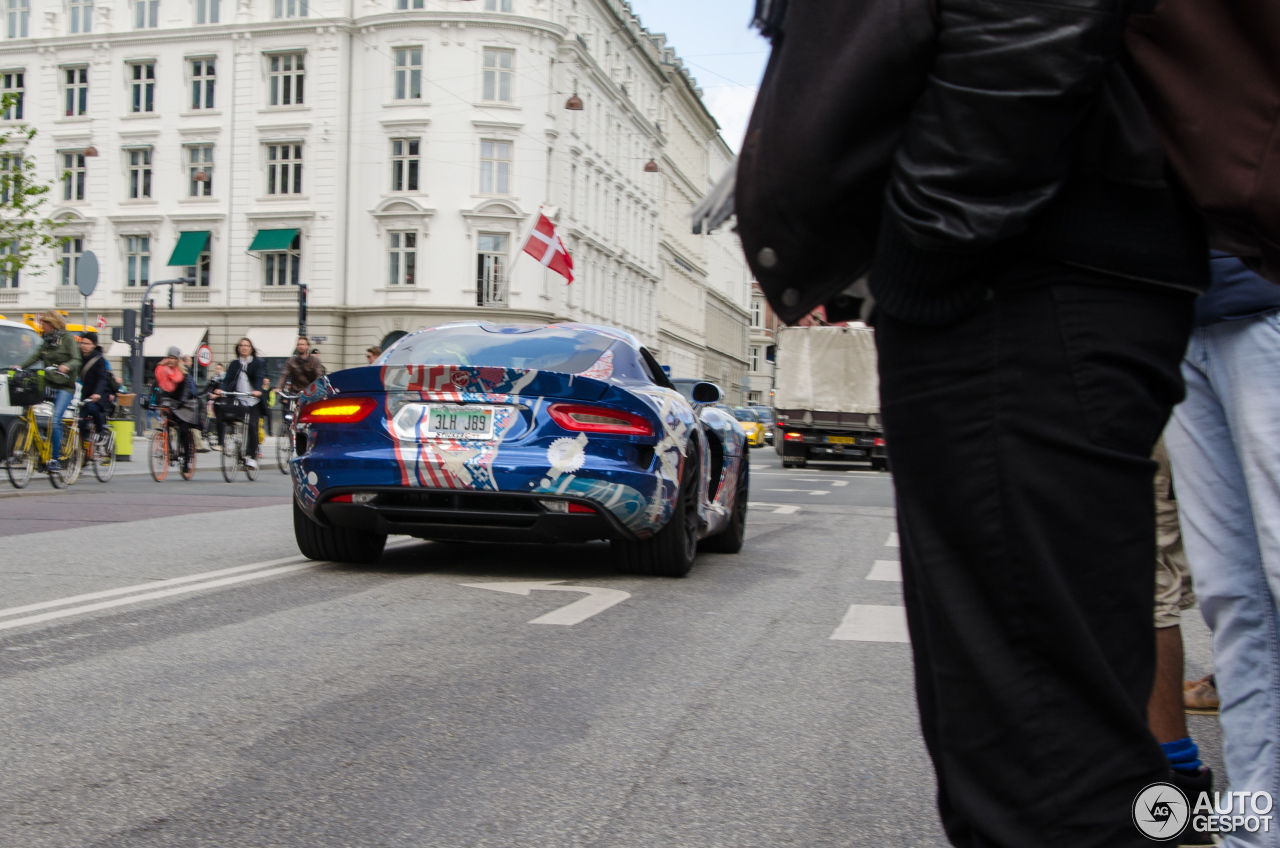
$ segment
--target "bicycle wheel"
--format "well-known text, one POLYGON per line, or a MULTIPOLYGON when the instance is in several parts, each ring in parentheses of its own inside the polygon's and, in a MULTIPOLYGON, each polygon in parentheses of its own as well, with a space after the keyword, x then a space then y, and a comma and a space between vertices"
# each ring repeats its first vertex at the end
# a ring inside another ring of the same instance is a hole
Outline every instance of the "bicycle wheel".
POLYGON ((225 480, 229 483, 234 481, 237 473, 240 460, 242 424, 228 424, 224 432, 223 448, 221 454, 221 469, 225 480))
POLYGON ((11 425, 6 443, 5 462, 9 480, 14 487, 20 489, 27 485, 35 469, 35 448, 33 434, 26 420, 18 419, 11 425))
POLYGON ((279 470, 283 474, 287 475, 289 471, 288 463, 292 456, 292 436, 290 431, 286 429, 276 436, 276 453, 279 470))
POLYGON ((78 426, 75 422, 64 421, 62 428, 62 447, 60 460, 61 466, 60 474, 64 485, 74 485, 78 480, 83 470, 84 462, 84 454, 78 426))
POLYGON ((245 458, 242 454, 241 460, 247 479, 254 482, 258 477, 259 472, 259 468, 254 467, 245 462, 245 458))
POLYGON ((194 447, 194 433, 191 433, 187 442, 181 443, 180 452, 180 468, 182 468, 182 476, 184 480, 191 480, 195 474, 197 453, 194 447), (185 460, 185 466, 182 464, 185 460))
POLYGON ((158 482, 163 481, 167 475, 169 468, 169 462, 170 458, 167 427, 154 431, 150 440, 149 459, 151 476, 158 482))
POLYGON ((116 461, 115 446, 115 433, 111 430, 106 430, 106 437, 101 444, 95 443, 93 464, 96 478, 101 482, 106 483, 112 478, 115 468, 116 461))

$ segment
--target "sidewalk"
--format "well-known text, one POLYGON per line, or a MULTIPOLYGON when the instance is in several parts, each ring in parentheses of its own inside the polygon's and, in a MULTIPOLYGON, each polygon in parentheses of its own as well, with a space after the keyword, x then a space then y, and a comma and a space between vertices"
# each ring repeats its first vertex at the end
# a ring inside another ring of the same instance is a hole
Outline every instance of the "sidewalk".
MULTIPOLYGON (((150 442, 150 430, 145 435, 133 437, 133 453, 129 462, 120 457, 115 472, 116 476, 124 475, 149 474, 148 453, 150 442)), ((262 458, 258 460, 260 469, 277 469, 278 465, 275 456, 275 436, 268 436, 261 448, 262 458)), ((197 454, 197 469, 220 468, 221 454, 214 442, 209 452, 197 454)))

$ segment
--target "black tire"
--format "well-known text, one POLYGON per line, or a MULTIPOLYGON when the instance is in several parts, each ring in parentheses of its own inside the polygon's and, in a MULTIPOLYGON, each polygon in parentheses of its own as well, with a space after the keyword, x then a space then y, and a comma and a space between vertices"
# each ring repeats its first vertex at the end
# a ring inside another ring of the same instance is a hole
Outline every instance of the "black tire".
POLYGON ((735 492, 734 506, 729 524, 722 532, 702 540, 699 546, 700 550, 714 553, 735 554, 741 551, 745 538, 745 528, 749 497, 749 464, 743 459, 735 492))
POLYGON ((17 420, 10 426, 5 445, 5 463, 9 479, 14 488, 20 489, 25 487, 29 482, 36 466, 36 457, 34 452, 25 448, 29 433, 29 426, 25 420, 17 420))
POLYGON ((78 426, 73 422, 64 422, 62 429, 62 451, 60 476, 64 487, 74 485, 78 480, 83 470, 84 460, 84 454, 78 426))
POLYGON ((612 546, 616 562, 620 570, 630 573, 656 576, 683 577, 690 571, 697 553, 699 526, 698 510, 699 456, 695 449, 687 458, 680 491, 671 517, 665 526, 650 538, 638 541, 613 541, 612 546))
POLYGON ((289 462, 292 457, 292 441, 290 432, 286 429, 276 436, 276 454, 278 466, 281 473, 285 475, 289 475, 289 462))
POLYGON ((110 428, 107 432, 107 436, 104 445, 94 445, 94 469, 95 475, 100 482, 106 483, 111 479, 114 473, 116 461, 115 446, 115 434, 110 428))
POLYGON ((239 455, 241 448, 241 426, 237 424, 228 424, 224 433, 222 449, 220 456, 221 470, 225 481, 229 483, 233 482, 238 471, 239 455))
POLYGON ((307 516, 294 499, 293 504, 293 522, 296 542, 301 553, 309 559, 356 564, 371 564, 377 561, 383 551, 387 535, 360 530, 322 526, 307 516))
POLYGON ((168 473, 170 462, 170 447, 168 443, 167 432, 162 429, 158 429, 152 433, 149 445, 149 470, 154 480, 160 482, 164 480, 168 473))

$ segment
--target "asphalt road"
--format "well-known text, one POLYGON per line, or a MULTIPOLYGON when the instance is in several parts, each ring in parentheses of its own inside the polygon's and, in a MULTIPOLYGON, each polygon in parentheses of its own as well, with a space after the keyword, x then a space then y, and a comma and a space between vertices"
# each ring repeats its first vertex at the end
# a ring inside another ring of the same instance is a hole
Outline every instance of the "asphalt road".
MULTIPOLYGON (((606 546, 489 546, 396 540, 377 566, 361 568, 309 563, 299 557, 292 538, 286 477, 268 468, 255 483, 225 484, 210 461, 192 482, 123 474, 105 486, 87 477, 67 492, 52 492, 44 479, 0 502, 0 832, 2 848, 238 846, 509 846, 631 848, 666 846, 944 846, 933 806, 933 779, 916 724, 909 647, 903 640, 890 476, 837 466, 783 471, 771 449, 754 451, 748 543, 741 555, 701 555, 690 577, 676 581, 614 574, 606 546), (604 608, 571 626, 530 622, 580 599, 604 608), (542 583, 495 592, 469 584, 542 583)), ((1208 669, 1208 641, 1195 614, 1187 621, 1189 674, 1208 669)), ((1219 764, 1213 719, 1197 719, 1194 729, 1212 764, 1219 764)))

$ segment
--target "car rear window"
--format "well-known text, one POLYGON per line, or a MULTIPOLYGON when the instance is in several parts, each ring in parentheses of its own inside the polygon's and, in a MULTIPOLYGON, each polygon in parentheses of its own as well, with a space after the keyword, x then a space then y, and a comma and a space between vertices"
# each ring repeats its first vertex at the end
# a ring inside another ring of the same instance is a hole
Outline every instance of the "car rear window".
POLYGON ((589 369, 616 340, 597 333, 523 325, 451 326, 405 336, 383 358, 382 365, 455 365, 543 370, 575 374, 589 369))
POLYGON ((24 327, 17 327, 0 325, 0 369, 16 368, 34 351, 38 348, 41 340, 39 335, 32 329, 24 327))

